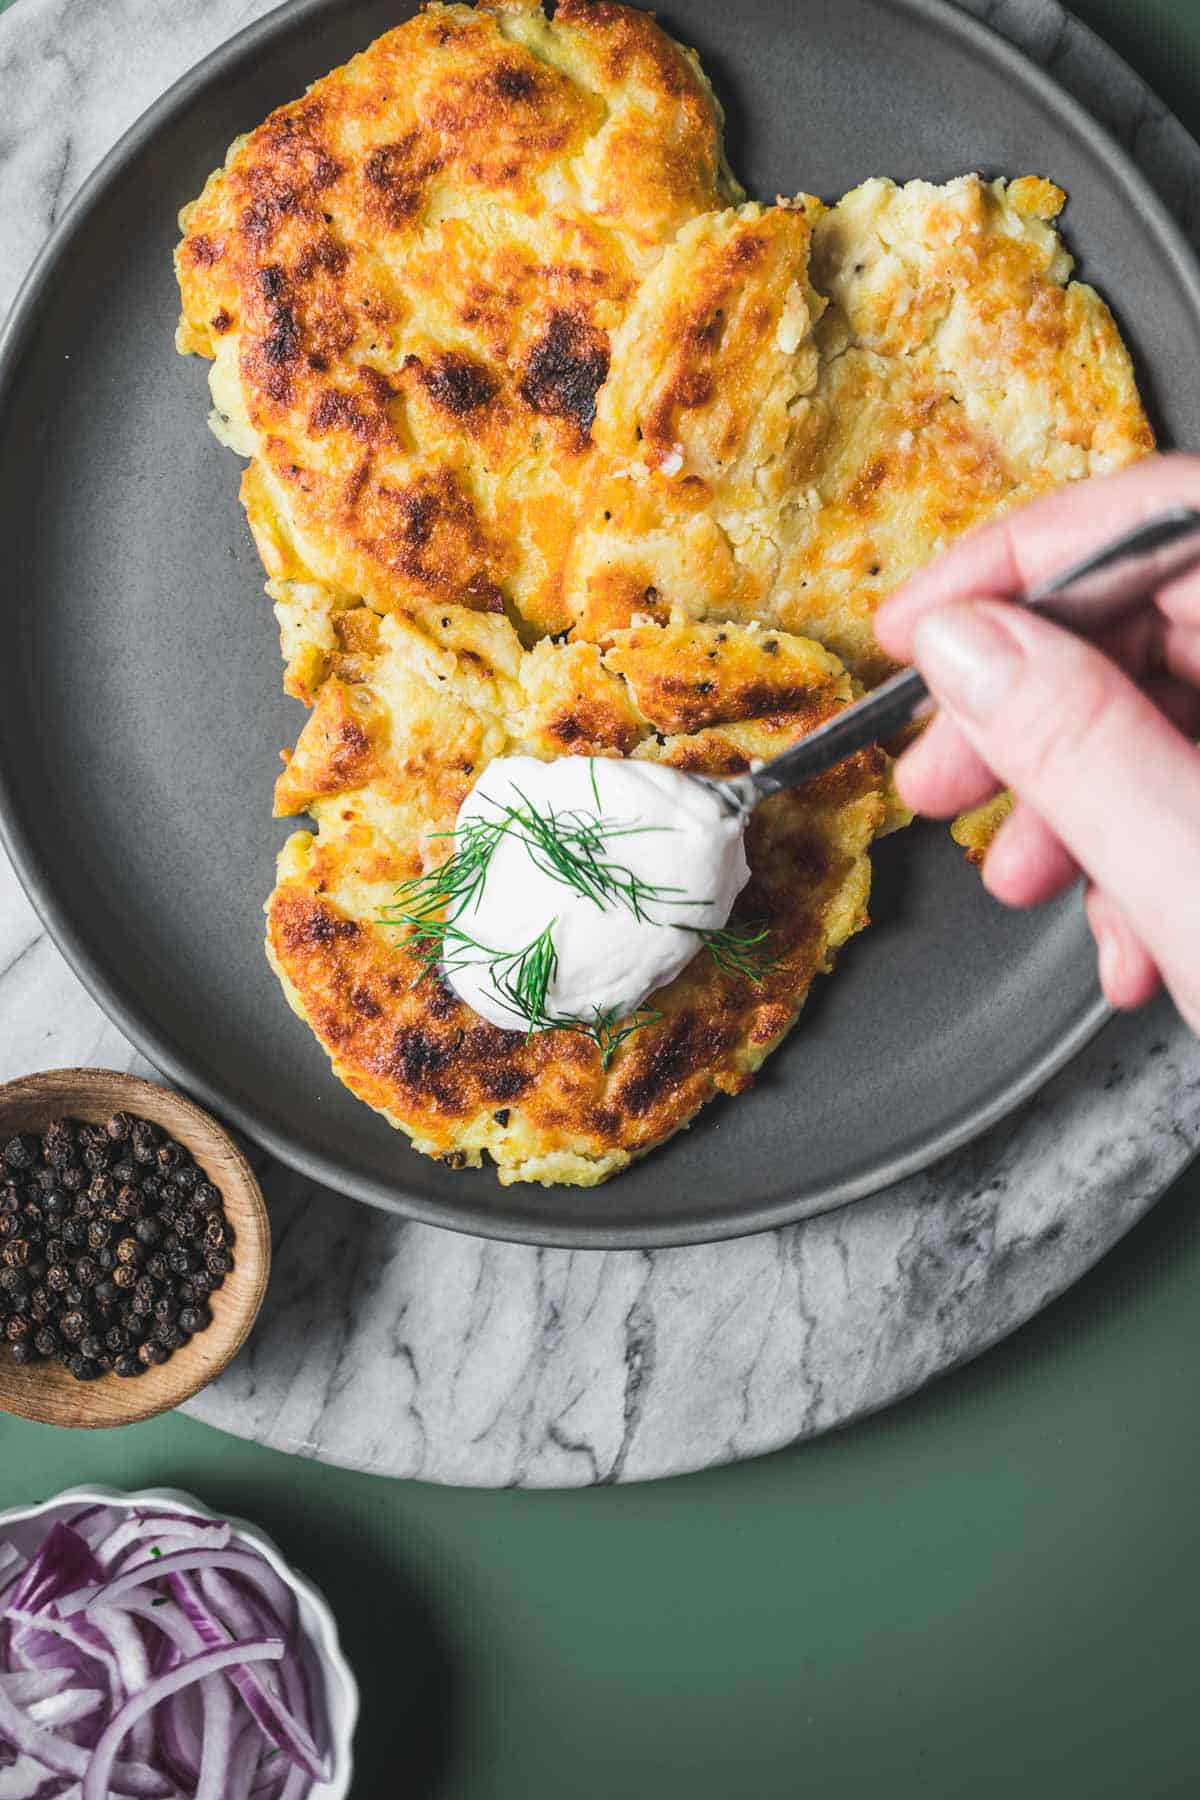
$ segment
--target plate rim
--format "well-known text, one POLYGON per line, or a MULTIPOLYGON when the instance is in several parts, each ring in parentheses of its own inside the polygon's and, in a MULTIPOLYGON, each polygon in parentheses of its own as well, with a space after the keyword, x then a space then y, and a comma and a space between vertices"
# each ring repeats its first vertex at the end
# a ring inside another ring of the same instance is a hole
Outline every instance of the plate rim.
MULTIPOLYGON (((331 1157, 309 1150, 260 1120, 254 1109, 192 1067, 145 1007, 128 995, 118 972, 87 944, 42 868, 30 834, 24 830, 8 770, 0 760, 0 841, 41 924, 85 989, 131 1044, 161 1073, 286 1165, 324 1187, 419 1223, 480 1237, 545 1247, 604 1250, 680 1247, 755 1235, 838 1209, 919 1173, 977 1139, 1033 1097, 1084 1048, 1113 1014, 1101 994, 1085 1006, 1052 1046, 982 1106, 912 1148, 810 1196, 768 1200, 727 1219, 709 1216, 611 1226, 563 1219, 541 1223, 501 1204, 480 1208, 465 1192, 461 1201, 441 1200, 350 1171, 331 1157)), ((317 15, 351 11, 354 0, 284 0, 193 64, 130 124, 74 194, 23 278, 0 333, 0 412, 5 404, 47 289, 78 228, 136 155, 213 80, 317 15)), ((1189 294, 1200 319, 1200 262, 1177 219, 1114 134, 1071 93, 1002 33, 946 0, 872 0, 877 5, 913 17, 964 44, 1035 95, 1080 137, 1148 220, 1170 255, 1175 278, 1189 294)), ((1100 39, 1112 63, 1128 68, 1119 54, 1100 39)))

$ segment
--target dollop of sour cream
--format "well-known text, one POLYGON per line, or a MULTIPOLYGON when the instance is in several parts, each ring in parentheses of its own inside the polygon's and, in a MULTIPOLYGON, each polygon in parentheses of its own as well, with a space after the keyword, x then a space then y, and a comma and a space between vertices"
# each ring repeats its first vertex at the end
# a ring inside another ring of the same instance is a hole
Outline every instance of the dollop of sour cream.
MULTIPOLYGON (((457 835, 469 820, 497 820, 506 808, 530 809, 544 819, 599 818, 614 831, 605 838, 603 856, 658 891, 640 904, 641 918, 623 900, 606 899, 601 903, 538 866, 518 828, 502 833, 490 859, 481 892, 459 921, 479 943, 498 953, 519 953, 549 925, 557 961, 546 995, 546 1015, 564 1019, 625 1018, 676 976, 702 947, 696 932, 723 927, 750 874, 743 847, 743 826, 703 784, 670 768, 650 762, 568 757, 549 762, 513 755, 491 762, 459 810, 457 835)), ((481 1017, 507 1030, 528 1029, 528 1022, 496 990, 488 961, 472 961, 460 967, 447 957, 446 975, 457 994, 481 1017)))

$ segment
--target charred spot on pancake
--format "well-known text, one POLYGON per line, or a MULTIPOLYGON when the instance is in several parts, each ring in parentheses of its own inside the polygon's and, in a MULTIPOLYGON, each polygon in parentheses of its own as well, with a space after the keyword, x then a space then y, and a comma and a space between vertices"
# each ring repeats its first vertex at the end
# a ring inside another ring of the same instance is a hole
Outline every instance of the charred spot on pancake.
POLYGON ((198 232, 184 240, 183 255, 198 268, 205 269, 212 267, 223 256, 223 249, 206 233, 198 232))
POLYGON ((436 356, 427 365, 419 356, 411 355, 406 359, 405 368, 413 370, 431 401, 452 417, 462 418, 489 405, 497 393, 499 384, 496 378, 486 366, 462 353, 446 352, 436 356))
POLYGON ((519 65, 504 63, 494 70, 492 79, 495 90, 503 100, 518 103, 528 101, 535 95, 537 84, 530 70, 519 65))
POLYGON ((213 330, 219 335, 227 334, 233 323, 232 315, 222 306, 212 317, 210 321, 213 330))
POLYGON ((443 168, 442 157, 429 145, 437 141, 414 129, 395 142, 373 148, 363 163, 363 175, 376 210, 380 212, 387 223, 397 230, 409 223, 421 209, 427 183, 443 168))
POLYGON ((596 413, 596 396, 607 378, 610 364, 609 339, 580 312, 563 309, 552 310, 545 331, 530 351, 518 392, 528 406, 542 415, 561 418, 574 425, 581 446, 589 441, 596 413))

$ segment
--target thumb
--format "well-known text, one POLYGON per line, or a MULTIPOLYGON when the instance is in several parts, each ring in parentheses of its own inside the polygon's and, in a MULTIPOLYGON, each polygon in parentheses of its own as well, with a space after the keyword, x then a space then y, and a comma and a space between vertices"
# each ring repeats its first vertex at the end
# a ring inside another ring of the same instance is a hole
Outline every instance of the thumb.
POLYGON ((1078 862, 1130 921, 1194 1028, 1200 1020, 1200 754, 1119 669, 1092 646, 1022 609, 989 599, 935 607, 917 622, 913 636, 914 658, 934 693, 986 764, 1038 812, 1078 862))

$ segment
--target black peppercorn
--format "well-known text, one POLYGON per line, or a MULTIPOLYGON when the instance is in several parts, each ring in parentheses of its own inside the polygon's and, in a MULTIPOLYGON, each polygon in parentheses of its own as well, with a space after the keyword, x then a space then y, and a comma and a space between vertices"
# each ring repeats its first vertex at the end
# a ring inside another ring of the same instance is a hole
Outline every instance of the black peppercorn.
POLYGON ((137 1221, 134 1232, 134 1236, 143 1249, 150 1250, 156 1248, 161 1241, 163 1235, 162 1228, 158 1220, 153 1217, 144 1217, 137 1221))
POLYGON ((125 1290, 132 1289, 138 1278, 138 1273, 135 1267, 126 1263, 119 1263, 113 1271, 111 1278, 118 1288, 125 1290))
POLYGON ((87 1234, 87 1242, 89 1249, 95 1252, 100 1250, 108 1244, 113 1234, 113 1224, 102 1216, 94 1219, 89 1223, 87 1234))
POLYGON ((174 1322, 180 1312, 179 1303, 173 1295, 167 1294, 156 1299, 153 1310, 155 1318, 160 1321, 174 1322))
POLYGON ((156 1157, 157 1166, 164 1173, 169 1173, 181 1167, 187 1158, 187 1153, 183 1146, 173 1139, 167 1139, 157 1146, 156 1157))
POLYGON ((33 1337, 33 1322, 27 1314, 15 1314, 8 1319, 5 1326, 5 1334, 10 1342, 24 1341, 33 1337))
POLYGON ((11 1345, 10 1350, 11 1360, 15 1363, 22 1366, 31 1364, 38 1360, 38 1354, 33 1344, 27 1341, 19 1341, 11 1345))
POLYGON ((79 1347, 81 1354, 90 1359, 98 1362, 105 1354, 106 1347, 104 1337, 94 1332, 89 1332, 82 1337, 79 1347))
POLYGON ((63 1313, 59 1321, 59 1329, 63 1337, 70 1341, 76 1341, 83 1336, 87 1328, 87 1322, 82 1312, 76 1309, 63 1313))
POLYGON ((71 1249, 79 1250, 85 1246, 87 1241, 87 1225, 85 1221, 77 1217, 70 1217, 64 1221, 61 1230, 61 1236, 64 1243, 71 1249))
POLYGON ((134 1236, 124 1236, 115 1244, 115 1255, 119 1264, 137 1268, 143 1260, 142 1249, 134 1236))
POLYGON ((154 1252, 148 1256, 145 1265, 147 1273, 155 1280, 161 1282, 166 1280, 170 1273, 165 1255, 161 1252, 154 1252))
POLYGON ((144 1371, 145 1366, 134 1353, 127 1351, 117 1355, 113 1365, 114 1371, 119 1377, 129 1378, 141 1375, 144 1371))
POLYGON ((223 1278, 232 1269, 232 1259, 227 1251, 208 1251, 205 1258, 206 1271, 211 1276, 219 1276, 223 1278))
POLYGON ((87 1190, 91 1198, 101 1205, 111 1205, 115 1199, 117 1191, 117 1184, 110 1173, 103 1172, 94 1174, 87 1190))
POLYGON ((134 1159, 138 1162, 144 1164, 155 1161, 160 1133, 151 1121, 139 1119, 134 1121, 130 1135, 134 1159))
POLYGON ((62 1188, 70 1194, 77 1194, 86 1188, 88 1181, 87 1169, 78 1163, 68 1165, 59 1172, 62 1188))
POLYGON ((50 1264, 47 1270, 45 1284, 52 1293, 61 1294, 70 1283, 71 1279, 69 1267, 64 1263, 50 1264))
POLYGON ((131 1302, 131 1307, 135 1314, 148 1320, 152 1312, 153 1302, 149 1295, 135 1293, 131 1302))
POLYGON ((163 1240, 163 1247, 168 1254, 181 1248, 182 1240, 177 1230, 173 1229, 167 1232, 163 1240))
POLYGON ((0 1253, 0 1257, 7 1268, 13 1271, 23 1269, 29 1259, 31 1246, 25 1237, 8 1240, 0 1253))
POLYGON ((214 1212, 221 1207, 221 1195, 219 1189, 209 1181, 203 1181, 196 1186, 194 1198, 196 1206, 203 1212, 208 1213, 214 1212))
POLYGON ((47 1191, 42 1199, 43 1211, 47 1221, 54 1223, 60 1222, 70 1210, 71 1202, 67 1192, 60 1188, 56 1187, 47 1191))
POLYGON ((147 1207, 155 1206, 161 1201, 164 1191, 164 1184, 162 1178, 154 1172, 143 1173, 140 1182, 140 1191, 147 1207))
POLYGON ((194 1304, 200 1296, 194 1280, 182 1280, 177 1285, 176 1291, 181 1304, 194 1304))
POLYGON ((3 1157, 8 1169, 14 1172, 22 1172, 33 1167, 37 1159, 38 1149, 36 1139, 26 1134, 21 1134, 14 1137, 5 1145, 3 1157))
POLYGON ((107 1122, 105 1128, 109 1139, 115 1142, 123 1142, 128 1139, 134 1122, 131 1115, 122 1111, 118 1111, 111 1116, 107 1122))
POLYGON ((115 1253, 110 1243, 99 1249, 96 1253, 96 1260, 102 1271, 109 1273, 116 1265, 115 1253))
POLYGON ((106 1146, 87 1146, 83 1151, 83 1161, 85 1169, 89 1171, 93 1177, 104 1172, 108 1167, 112 1159, 112 1151, 106 1146))
POLYGON ((97 1283, 101 1272, 97 1263, 93 1258, 85 1255, 79 1258, 75 1266, 75 1278, 78 1285, 85 1289, 94 1287, 97 1283))
POLYGON ((159 1343, 169 1352, 179 1349, 188 1339, 176 1323, 155 1321, 152 1330, 152 1341, 159 1343))
POLYGON ((116 1303, 119 1295, 119 1288, 112 1278, 103 1278, 97 1282, 93 1292, 97 1303, 102 1306, 110 1306, 116 1303))
POLYGON ((73 1279, 62 1291, 62 1297, 67 1306, 71 1308, 80 1308, 84 1302, 84 1291, 73 1279))
POLYGON ((186 1207, 179 1212, 176 1224, 176 1229, 181 1240, 186 1243, 191 1243, 197 1238, 200 1228, 201 1215, 190 1207, 186 1207))
POLYGON ((102 1372, 98 1364, 94 1361, 82 1355, 76 1355, 71 1360, 68 1366, 73 1377, 80 1381, 90 1381, 98 1378, 102 1372))
POLYGON ((140 1345, 136 1355, 143 1365, 147 1367, 160 1365, 168 1359, 169 1353, 160 1343, 149 1340, 140 1345))
POLYGON ((129 1340, 125 1331, 120 1326, 114 1325, 108 1328, 103 1336, 106 1349, 113 1354, 117 1354, 129 1348, 129 1340))
POLYGON ((211 1313, 206 1305, 185 1306, 179 1314, 178 1323, 180 1329, 190 1335, 204 1330, 211 1322, 211 1313))
POLYGON ((34 1343, 39 1354, 44 1357, 53 1357, 59 1349, 61 1341, 57 1332, 52 1326, 42 1325, 35 1334, 34 1343))
POLYGON ((45 1129, 42 1139, 42 1152, 46 1160, 53 1165, 64 1164, 73 1160, 76 1147, 76 1132, 69 1120, 57 1119, 50 1122, 45 1129))
POLYGON ((0 1213, 0 1242, 5 1241, 17 1233, 20 1228, 17 1214, 9 1212, 0 1213))
POLYGON ((182 1194, 189 1194, 198 1187, 202 1180, 201 1172, 194 1163, 185 1162, 171 1174, 171 1186, 176 1189, 182 1194))

